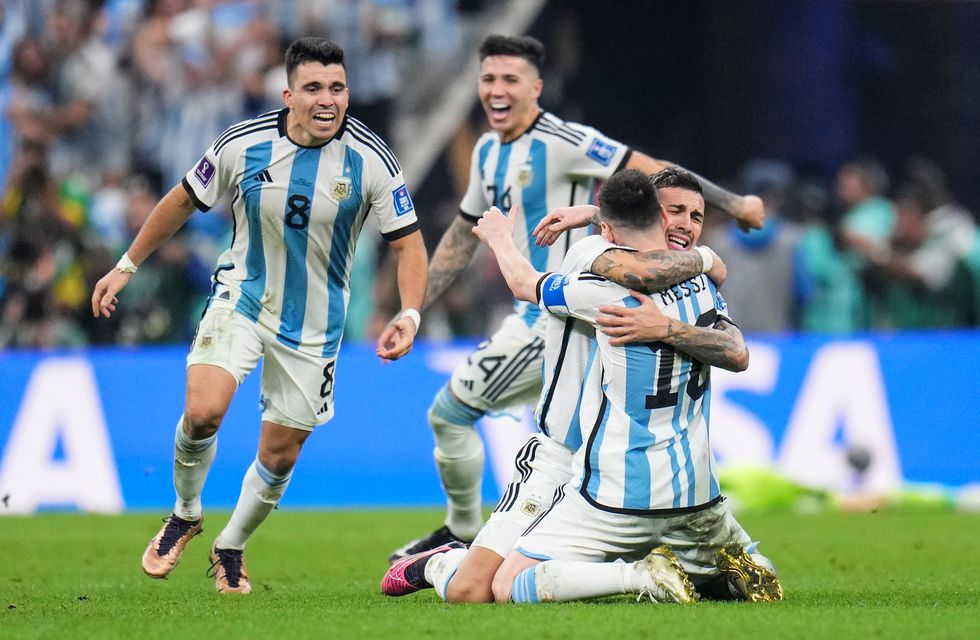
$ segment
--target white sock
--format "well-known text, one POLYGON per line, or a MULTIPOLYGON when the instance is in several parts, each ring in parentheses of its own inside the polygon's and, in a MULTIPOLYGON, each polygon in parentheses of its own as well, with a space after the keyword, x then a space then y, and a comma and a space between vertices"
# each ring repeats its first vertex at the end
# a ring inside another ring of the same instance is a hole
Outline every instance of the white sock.
POLYGON ((436 443, 434 454, 442 484, 447 497, 447 515, 445 523, 454 534, 465 540, 473 540, 483 524, 481 489, 485 455, 482 441, 474 425, 461 425, 448 423, 430 414, 431 423, 434 431, 436 443))
POLYGON ((217 446, 217 434, 201 440, 192 440, 183 429, 184 418, 183 413, 178 422, 175 435, 173 483, 177 497, 174 508, 174 514, 186 520, 200 520, 202 513, 201 494, 210 468, 215 457, 217 446))
POLYGON ((620 562, 610 562, 602 563, 557 561, 551 560, 536 565, 518 574, 512 587, 511 600, 517 603, 533 603, 551 601, 567 601, 603 597, 637 592, 642 584, 638 569, 632 564, 620 562))
POLYGON ((238 502, 227 525, 216 538, 215 546, 222 549, 243 549, 248 539, 255 530, 266 518, 276 506, 284 493, 292 476, 292 470, 283 475, 272 474, 257 458, 249 468, 244 477, 238 502))
POLYGON ((424 570, 425 579, 432 584, 440 598, 445 601, 448 585, 458 569, 467 552, 467 549, 452 549, 446 552, 433 555, 428 561, 424 570))

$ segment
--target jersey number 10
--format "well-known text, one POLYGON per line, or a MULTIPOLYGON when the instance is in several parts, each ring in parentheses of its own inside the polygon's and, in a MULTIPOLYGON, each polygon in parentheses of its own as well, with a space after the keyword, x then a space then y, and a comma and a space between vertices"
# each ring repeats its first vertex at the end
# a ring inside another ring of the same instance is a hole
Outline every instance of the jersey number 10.
MULTIPOLYGON (((655 349, 651 344, 650 349, 659 352, 660 360, 654 386, 655 393, 646 397, 645 408, 650 410, 677 406, 679 390, 671 391, 674 363, 677 354, 672 348, 665 346, 655 349)), ((704 395, 705 384, 701 379, 703 364, 695 359, 691 365, 689 372, 689 379, 686 385, 686 392, 692 401, 696 401, 704 395)))

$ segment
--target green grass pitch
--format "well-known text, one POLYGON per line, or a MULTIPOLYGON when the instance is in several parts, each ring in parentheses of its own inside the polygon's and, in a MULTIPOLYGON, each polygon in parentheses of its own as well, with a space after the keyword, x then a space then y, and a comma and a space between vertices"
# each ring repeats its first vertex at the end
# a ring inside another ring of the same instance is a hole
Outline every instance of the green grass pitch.
POLYGON ((0 518, 0 638, 27 638, 273 638, 292 640, 299 638, 553 638, 557 639, 710 638, 832 638, 980 638, 980 515, 918 510, 854 514, 743 513, 739 518, 780 569, 787 599, 776 604, 704 603, 688 606, 636 603, 624 597, 589 603, 534 605, 446 606, 430 591, 394 600, 379 594, 379 584, 390 550, 441 521, 436 511, 301 511, 286 509, 275 512, 250 543, 246 556, 254 591, 247 597, 219 596, 205 575, 209 546, 228 514, 208 513, 204 534, 190 543, 181 564, 167 581, 155 581, 143 576, 138 562, 145 544, 159 526, 159 514, 135 514, 115 517, 62 514, 0 518))

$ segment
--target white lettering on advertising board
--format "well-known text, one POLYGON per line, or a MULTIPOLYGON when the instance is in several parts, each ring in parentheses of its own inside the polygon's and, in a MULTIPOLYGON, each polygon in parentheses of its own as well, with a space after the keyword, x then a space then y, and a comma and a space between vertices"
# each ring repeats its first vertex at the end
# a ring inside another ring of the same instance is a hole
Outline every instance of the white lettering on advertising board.
POLYGON ((43 361, 33 370, 0 461, 0 496, 5 497, 6 507, 0 513, 13 514, 32 513, 42 507, 74 507, 82 511, 112 513, 123 511, 124 505, 113 453, 96 383, 91 367, 84 359, 57 359, 43 361), (62 456, 55 456, 60 441, 62 456))

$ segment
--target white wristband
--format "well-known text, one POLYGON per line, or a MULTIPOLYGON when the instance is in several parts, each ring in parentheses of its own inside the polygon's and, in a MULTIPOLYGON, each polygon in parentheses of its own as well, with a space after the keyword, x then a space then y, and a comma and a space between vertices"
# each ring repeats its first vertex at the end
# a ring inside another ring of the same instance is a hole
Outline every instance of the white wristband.
POLYGON ((713 266, 714 258, 713 254, 708 248, 699 246, 694 249, 702 256, 703 264, 703 273, 710 271, 713 266))
POLYGON ((399 319, 406 317, 411 318, 414 322, 416 326, 416 331, 420 326, 420 320, 421 320, 419 311, 413 308, 406 308, 401 311, 399 315, 399 319))
POLYGON ((131 274, 137 272, 137 267, 128 256, 128 251, 122 255, 115 267, 119 272, 131 274))

